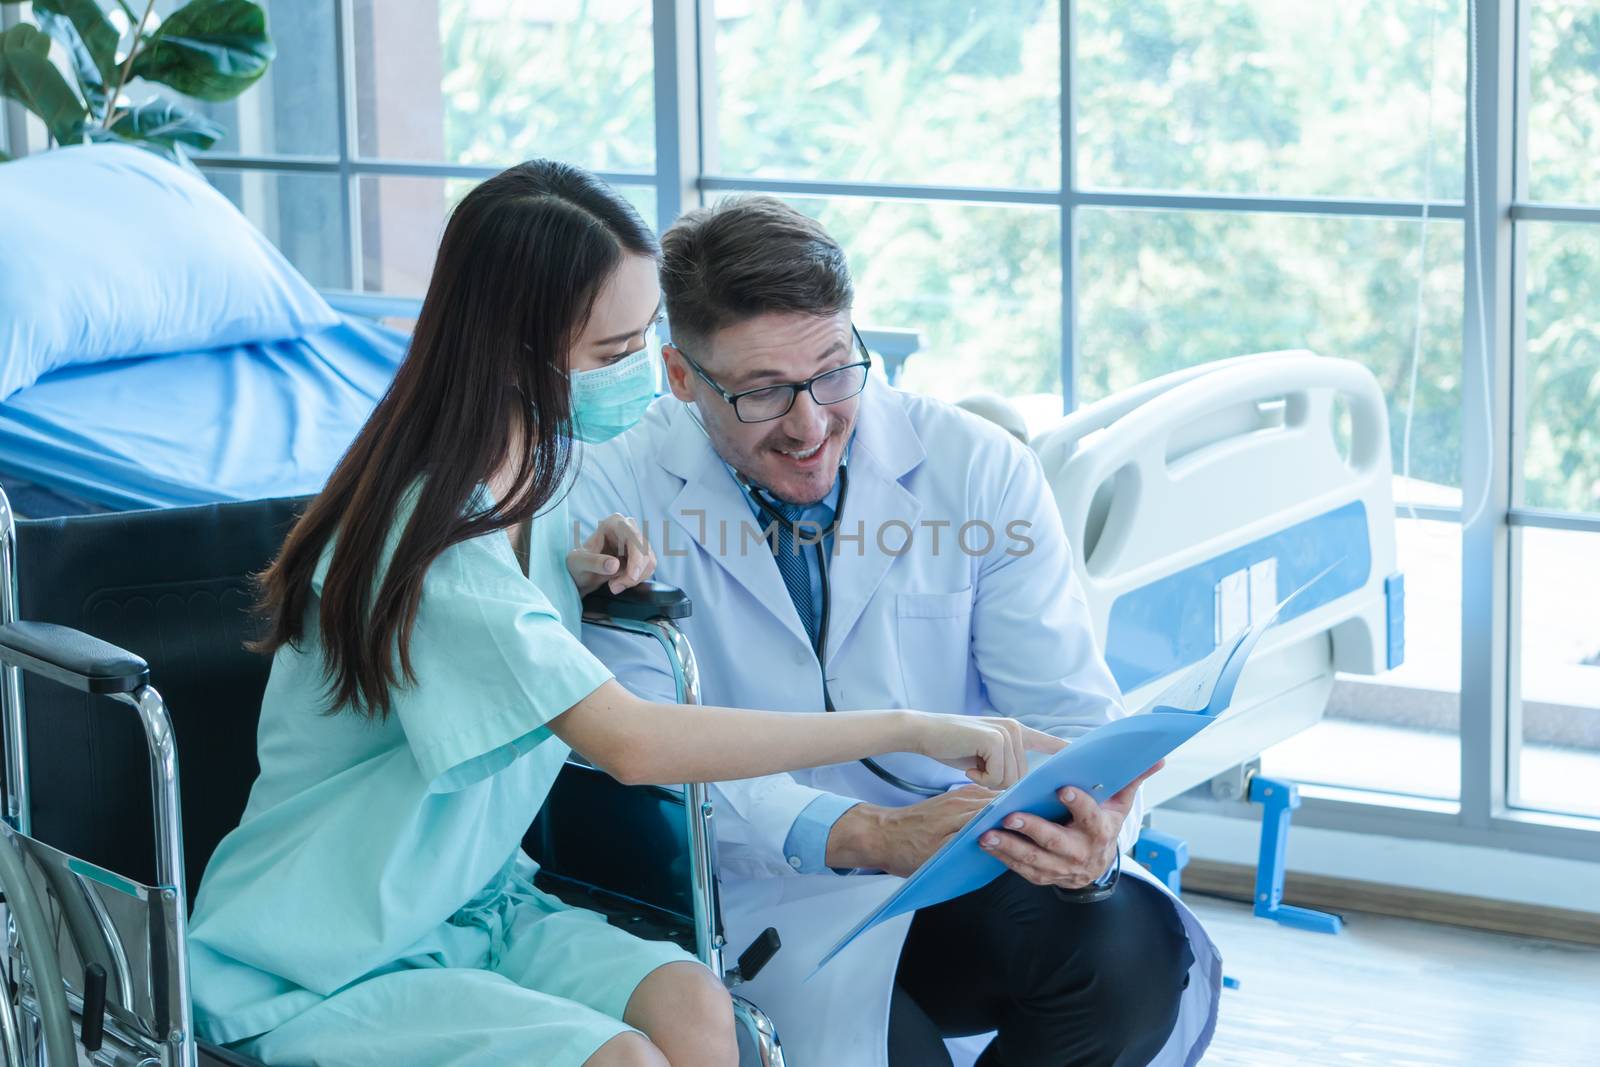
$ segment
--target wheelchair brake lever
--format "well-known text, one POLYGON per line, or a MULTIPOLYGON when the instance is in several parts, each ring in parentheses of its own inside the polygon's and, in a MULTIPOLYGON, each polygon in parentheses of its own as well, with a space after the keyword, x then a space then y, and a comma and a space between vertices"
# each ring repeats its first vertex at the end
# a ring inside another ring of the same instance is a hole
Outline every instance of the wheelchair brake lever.
POLYGON ((85 968, 83 986, 83 1003, 81 1033, 81 1043, 86 1052, 94 1053, 102 1047, 106 1006, 107 970, 99 962, 91 962, 85 968))
POLYGON ((725 977, 726 983, 730 988, 754 979, 780 949, 782 944, 776 928, 768 927, 751 943, 739 957, 736 966, 727 972, 725 977))

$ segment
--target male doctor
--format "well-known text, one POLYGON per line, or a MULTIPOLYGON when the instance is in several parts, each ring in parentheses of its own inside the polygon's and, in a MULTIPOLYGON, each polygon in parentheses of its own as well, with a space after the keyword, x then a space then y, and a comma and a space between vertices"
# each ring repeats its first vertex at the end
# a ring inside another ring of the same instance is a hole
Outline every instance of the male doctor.
MULTIPOLYGON (((1002 430, 944 403, 895 390, 874 374, 851 320, 853 287, 842 250, 817 223, 773 198, 742 198, 686 214, 663 238, 663 293, 673 338, 662 351, 670 389, 629 432, 584 450, 570 506, 575 530, 589 530, 615 511, 639 519, 658 559, 657 578, 687 590, 695 608, 683 626, 696 652, 707 702, 794 711, 895 707, 1011 717, 1067 738, 1126 713, 1094 637, 1055 507, 1035 456, 1002 430)), ((714 794, 726 927, 736 953, 766 926, 777 927, 784 947, 745 993, 773 1016, 791 1063, 804 1067, 937 1067, 953 1063, 946 1038, 964 1063, 976 1044, 979 1067, 1134 1067, 1198 1063, 1212 1033, 1221 962, 1193 915, 1123 853, 1138 835, 1137 783, 1103 804, 1065 790, 1066 826, 1019 814, 980 842, 1010 869, 984 889, 874 928, 812 978, 821 955, 985 804, 991 795, 930 761, 908 755, 718 785, 714 794)), ((670 700, 673 681, 653 643, 589 627, 585 638, 623 683, 645 696, 670 700)))

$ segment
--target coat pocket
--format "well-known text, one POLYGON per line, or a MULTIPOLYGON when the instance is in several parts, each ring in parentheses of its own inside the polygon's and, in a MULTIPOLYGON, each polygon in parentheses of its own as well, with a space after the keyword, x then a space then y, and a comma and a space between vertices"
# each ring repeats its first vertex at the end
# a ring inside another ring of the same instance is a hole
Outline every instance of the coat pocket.
POLYGON ((946 593, 898 593, 896 600, 897 643, 904 689, 909 707, 919 710, 953 713, 965 712, 972 704, 971 636, 972 588, 946 593))

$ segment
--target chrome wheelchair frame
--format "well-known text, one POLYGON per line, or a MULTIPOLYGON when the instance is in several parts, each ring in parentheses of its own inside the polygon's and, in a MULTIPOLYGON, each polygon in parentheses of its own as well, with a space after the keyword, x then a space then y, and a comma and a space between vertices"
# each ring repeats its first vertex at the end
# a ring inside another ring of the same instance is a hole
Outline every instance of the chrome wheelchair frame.
MULTIPOLYGON (((144 658, 70 626, 19 619, 17 521, 0 489, 0 736, 4 737, 6 793, 0 828, 0 881, 6 916, 5 996, 0 997, 0 1067, 210 1067, 261 1067, 256 1060, 196 1039, 189 986, 186 931, 188 902, 176 735, 167 704, 151 683, 144 658), (146 884, 35 839, 23 681, 24 672, 133 709, 147 749, 155 847, 155 883, 146 884)), ((689 881, 688 899, 696 956, 731 988, 755 973, 777 949, 776 933, 768 931, 730 968, 725 965, 716 869, 713 811, 705 785, 688 785, 681 795, 689 881)), ((680 591, 651 585, 618 597, 591 597, 585 604, 585 622, 654 638, 668 654, 681 703, 698 703, 698 674, 692 650, 673 620, 689 615, 690 602, 680 591)), ((735 1019, 752 1044, 761 1067, 784 1067, 783 1053, 770 1019, 754 1005, 734 994, 735 1019)), ((605 789, 628 790, 606 778, 605 789)))
POLYGON ((8 984, 17 991, 0 1006, 0 1029, 7 1066, 76 1067, 80 1041, 93 1062, 135 1064, 139 1067, 194 1067, 197 1061, 188 982, 186 943, 187 914, 176 743, 165 701, 148 682, 148 670, 138 657, 68 627, 19 621, 17 615, 16 522, 8 500, 0 490, 0 695, 6 754, 5 820, 0 826, 0 873, 7 905, 8 984), (135 709, 149 746, 151 795, 156 824, 158 885, 144 885, 56 850, 31 836, 32 815, 22 681, 24 670, 90 694, 103 695, 135 709), (63 980, 63 966, 74 961, 84 976, 76 986, 63 980), (134 977, 130 949, 149 964, 149 973, 134 977), (124 1058, 101 1056, 107 1038, 129 1054, 124 1058), (66 921, 53 924, 57 934, 50 941, 46 906, 66 921))
MULTIPOLYGON (((770 928, 742 954, 734 968, 725 967, 719 888, 715 850, 714 808, 705 783, 690 783, 682 791, 690 864, 690 894, 697 958, 731 989, 752 978, 779 948, 776 932, 770 928)), ((662 648, 673 672, 678 704, 698 704, 700 700, 698 668, 691 645, 674 620, 688 616, 691 602, 680 591, 646 582, 620 597, 590 595, 584 602, 584 623, 654 638, 662 648)), ((770 1018, 755 1004, 736 994, 732 994, 736 1020, 754 1045, 761 1067, 785 1067, 781 1044, 770 1018)))

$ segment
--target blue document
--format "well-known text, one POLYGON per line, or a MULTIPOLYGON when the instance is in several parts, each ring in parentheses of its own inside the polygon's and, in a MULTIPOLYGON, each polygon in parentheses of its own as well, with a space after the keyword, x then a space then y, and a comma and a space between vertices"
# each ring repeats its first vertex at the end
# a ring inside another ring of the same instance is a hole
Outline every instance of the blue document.
POLYGON ((819 971, 859 935, 893 917, 956 898, 986 885, 1008 869, 978 845, 979 836, 998 827, 1004 818, 1021 810, 1056 822, 1068 813, 1056 794, 1063 787, 1073 786, 1101 803, 1216 720, 1231 703, 1236 683, 1247 659, 1263 632, 1275 622, 1284 607, 1329 572, 1325 571, 1279 604, 1273 614, 1219 645, 1210 656, 1189 668, 1151 704, 1151 711, 1118 719, 1074 739, 1068 746, 1032 768, 1019 782, 998 796, 908 878, 901 887, 840 940, 817 964, 819 971))

